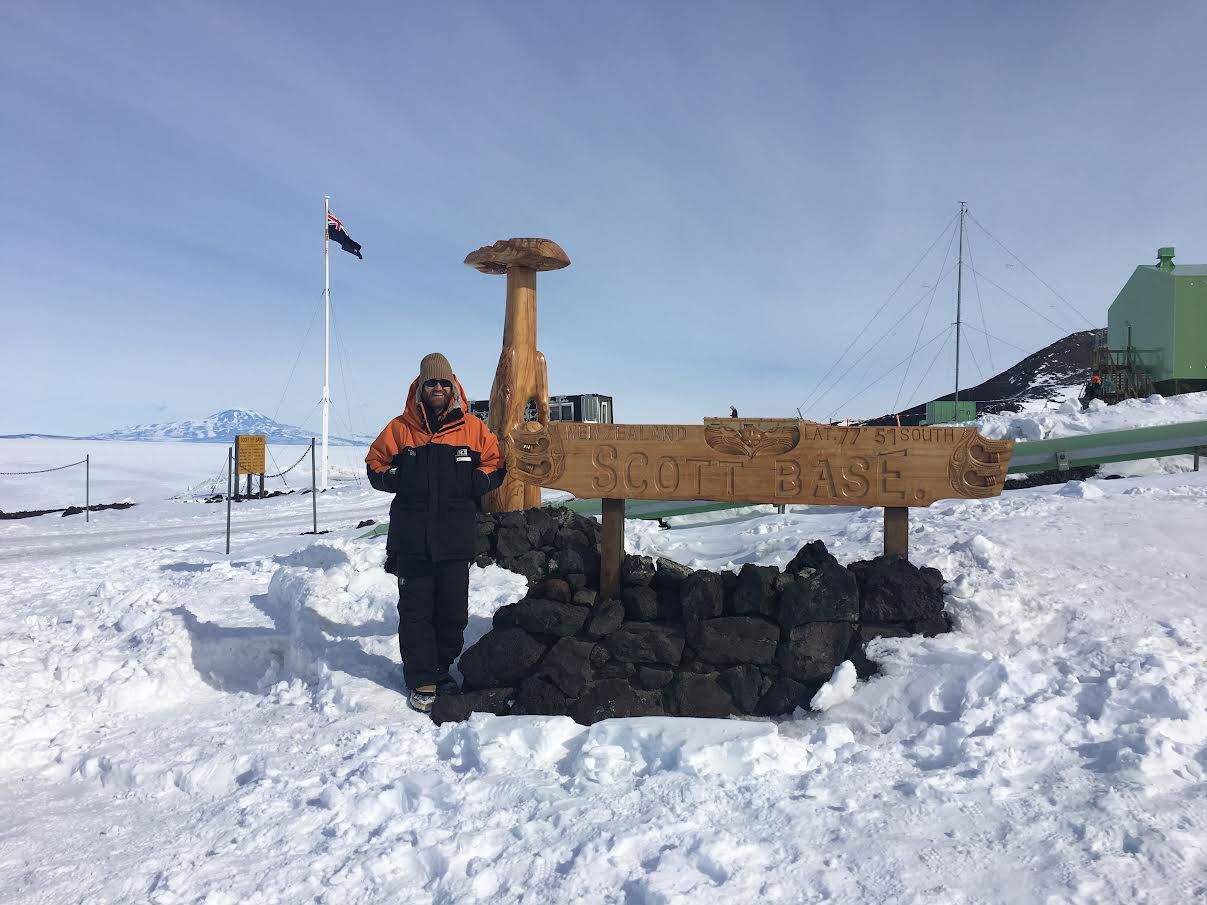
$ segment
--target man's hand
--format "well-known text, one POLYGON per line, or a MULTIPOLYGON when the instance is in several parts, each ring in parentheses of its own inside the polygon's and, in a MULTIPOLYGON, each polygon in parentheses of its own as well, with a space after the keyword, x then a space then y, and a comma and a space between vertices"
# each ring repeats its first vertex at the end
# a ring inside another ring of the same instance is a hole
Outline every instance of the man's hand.
POLYGON ((491 489, 489 476, 479 469, 475 469, 472 474, 471 483, 473 496, 480 497, 487 493, 491 489))
POLYGON ((400 484, 403 471, 411 467, 415 457, 410 447, 405 447, 392 457, 389 469, 384 472, 376 472, 370 466, 366 469, 371 486, 380 491, 391 493, 397 493, 400 489, 400 484))
POLYGON ((478 498, 495 489, 501 485, 506 474, 506 468, 500 468, 489 474, 479 469, 475 469, 471 478, 472 491, 474 496, 478 498))

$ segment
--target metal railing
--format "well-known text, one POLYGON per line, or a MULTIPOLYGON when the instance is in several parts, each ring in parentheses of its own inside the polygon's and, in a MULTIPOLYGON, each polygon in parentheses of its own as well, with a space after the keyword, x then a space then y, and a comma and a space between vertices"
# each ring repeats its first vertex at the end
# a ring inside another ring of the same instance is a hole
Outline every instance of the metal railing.
POLYGON ((1194 455, 1197 472, 1199 455, 1207 453, 1207 420, 1091 434, 1081 434, 1038 441, 1016 442, 1007 473, 1066 470, 1072 467, 1177 455, 1194 455))

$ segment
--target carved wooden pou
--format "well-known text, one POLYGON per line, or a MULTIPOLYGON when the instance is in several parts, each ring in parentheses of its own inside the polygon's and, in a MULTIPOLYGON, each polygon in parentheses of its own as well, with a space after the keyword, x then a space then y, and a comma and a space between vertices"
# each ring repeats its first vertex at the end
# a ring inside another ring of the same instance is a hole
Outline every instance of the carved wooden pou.
POLYGON ((540 487, 520 480, 512 471, 514 463, 512 432, 523 423, 526 404, 535 401, 538 424, 549 425, 549 394, 546 359, 536 346, 536 274, 541 271, 560 269, 570 265, 569 257, 554 241, 538 238, 511 238, 478 249, 465 257, 465 263, 486 274, 506 274, 506 304, 502 350, 490 396, 489 427, 499 440, 502 454, 509 467, 509 475, 501 486, 483 499, 484 510, 491 512, 513 511, 540 506, 540 487))

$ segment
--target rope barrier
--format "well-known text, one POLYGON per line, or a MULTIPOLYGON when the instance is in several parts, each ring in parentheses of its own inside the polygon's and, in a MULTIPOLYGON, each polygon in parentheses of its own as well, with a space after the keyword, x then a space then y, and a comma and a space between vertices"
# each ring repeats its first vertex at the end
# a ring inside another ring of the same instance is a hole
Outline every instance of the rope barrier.
POLYGON ((6 472, 0 472, 1 476, 15 476, 41 474, 48 473, 84 464, 88 460, 79 460, 79 461, 60 466, 38 470, 28 471, 6 472))

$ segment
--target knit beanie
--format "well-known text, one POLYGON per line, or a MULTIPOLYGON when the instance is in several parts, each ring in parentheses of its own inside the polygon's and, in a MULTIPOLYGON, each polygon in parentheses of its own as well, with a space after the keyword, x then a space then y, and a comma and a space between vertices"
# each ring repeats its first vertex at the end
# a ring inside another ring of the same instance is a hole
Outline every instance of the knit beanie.
POLYGON ((420 364, 419 383, 421 387, 427 380, 438 379, 445 380, 456 385, 453 371, 446 357, 442 353, 434 352, 423 357, 420 364))

